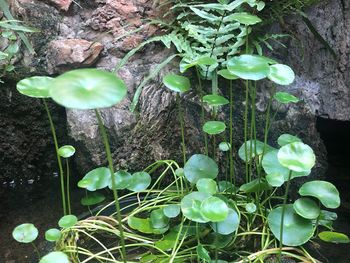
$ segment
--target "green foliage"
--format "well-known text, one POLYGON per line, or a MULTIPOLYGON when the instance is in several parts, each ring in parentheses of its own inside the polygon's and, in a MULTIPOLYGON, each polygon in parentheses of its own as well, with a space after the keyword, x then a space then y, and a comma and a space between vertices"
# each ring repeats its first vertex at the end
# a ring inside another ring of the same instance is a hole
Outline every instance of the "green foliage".
POLYGON ((18 242, 23 243, 30 243, 34 241, 38 236, 38 230, 33 224, 25 223, 20 225, 19 225, 13 230, 12 235, 14 239, 18 242))

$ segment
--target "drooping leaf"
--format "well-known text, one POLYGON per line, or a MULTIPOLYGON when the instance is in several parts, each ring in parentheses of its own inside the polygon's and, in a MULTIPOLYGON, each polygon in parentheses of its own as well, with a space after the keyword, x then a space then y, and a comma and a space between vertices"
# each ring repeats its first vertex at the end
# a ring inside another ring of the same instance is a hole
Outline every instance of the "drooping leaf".
POLYGON ((72 215, 65 215, 67 216, 63 216, 58 222, 58 225, 63 228, 69 228, 73 226, 78 222, 78 218, 76 216, 72 215))
POLYGON ((290 94, 286 92, 278 92, 274 95, 274 99, 283 104, 294 103, 296 103, 300 101, 300 99, 299 99, 293 95, 290 94))
POLYGON ((219 95, 213 94, 209 95, 207 95, 203 97, 203 101, 207 103, 211 106, 222 106, 227 104, 230 102, 224 97, 219 95))
POLYGON ((111 180, 111 176, 110 171, 108 168, 104 167, 100 167, 100 168, 93 169, 93 170, 87 173, 79 183, 80 183, 79 187, 83 187, 90 191, 95 191, 99 189, 102 189, 108 186, 108 185, 111 180))
POLYGON ((17 90, 22 94, 30 97, 39 98, 49 98, 50 96, 49 91, 51 87, 53 79, 54 78, 46 77, 36 76, 34 77, 26 78, 22 80, 17 83, 17 90))
POLYGON ((160 249, 164 251, 166 251, 172 249, 174 246, 175 245, 178 234, 176 231, 171 231, 165 235, 162 239, 155 242, 155 246, 160 249))
MULTIPOLYGON (((114 177, 115 179, 115 183, 116 189, 120 189, 120 190, 128 188, 132 179, 132 175, 126 171, 121 170, 117 172, 116 172, 114 177)), ((109 188, 112 189, 112 181, 111 179, 108 185, 109 188)))
POLYGON ((208 219, 208 221, 215 222, 220 222, 225 220, 228 215, 229 209, 227 205, 223 200, 219 198, 214 196, 210 196, 202 202, 200 210, 204 218, 208 219))
POLYGON ((203 201, 208 198, 212 196, 211 195, 207 193, 197 192, 192 192, 184 197, 181 201, 181 210, 184 216, 193 221, 201 223, 204 223, 210 221, 203 217, 203 216, 201 212, 201 206, 203 201))
POLYGON ((214 195, 217 191, 217 186, 216 182, 212 179, 206 178, 202 178, 197 181, 196 186, 199 192, 210 193, 208 194, 214 195))
POLYGON ((217 233, 224 235, 228 235, 235 232, 238 228, 239 227, 240 219, 238 213, 233 209, 229 208, 228 214, 225 220, 224 221, 213 223, 215 222, 210 223, 211 228, 217 233))
POLYGON ((184 167, 184 171, 186 179, 191 183, 196 184, 199 179, 204 178, 214 179, 217 177, 218 173, 218 167, 214 160, 213 160, 209 157, 205 155, 200 154, 196 154, 196 155, 191 156, 189 160, 186 163, 184 167))
POLYGON ((46 255, 42 258, 41 259, 39 263, 70 263, 68 256, 64 253, 62 252, 56 251, 54 252, 50 252, 50 253, 46 255))
POLYGON ((74 155, 75 153, 75 148, 73 146, 69 145, 65 145, 61 147, 60 147, 58 151, 58 154, 63 158, 68 158, 74 155))
POLYGON ((304 184, 302 186, 299 190, 299 194, 303 196, 311 196, 316 198, 320 200, 320 201, 325 207, 333 209, 338 208, 340 205, 340 200, 339 193, 337 189, 332 183, 326 181, 314 180, 316 181, 307 182, 304 184))
POLYGON ((303 217, 303 218, 310 219, 316 219, 320 214, 320 209, 317 203, 313 200, 312 199, 303 197, 304 198, 300 198, 294 202, 293 207, 296 213, 303 217))
POLYGON ((190 88, 190 82, 188 78, 186 77, 174 74, 168 74, 163 78, 163 82, 166 87, 173 91, 182 93, 188 91, 190 88))
POLYGON ((205 249, 203 245, 199 244, 200 245, 197 245, 196 251, 199 258, 205 261, 211 261, 211 260, 208 250, 205 249))
POLYGON ((297 142, 301 142, 303 141, 299 138, 295 136, 288 134, 281 134, 283 135, 279 136, 278 140, 277 140, 279 145, 282 146, 286 145, 290 143, 297 142))
POLYGON ((23 243, 30 243, 34 241, 38 236, 38 230, 33 224, 27 223, 26 223, 16 226, 12 233, 13 238, 18 242, 23 243))
POLYGON ((61 231, 55 228, 54 228, 47 230, 45 233, 45 239, 50 242, 55 242, 59 240, 62 234, 61 231))
POLYGON ((216 135, 221 133, 225 131, 226 127, 225 123, 220 121, 207 121, 203 126, 203 131, 210 135, 216 135))
POLYGON ((95 69, 79 69, 75 70, 69 71, 59 76, 52 81, 50 89, 50 95, 55 102, 67 108, 80 109, 94 109, 111 107, 123 100, 127 93, 127 89, 125 83, 120 78, 109 72, 95 69))
POLYGON ((270 66, 270 71, 267 77, 272 81, 280 85, 288 85, 292 84, 295 78, 295 76, 294 72, 289 66, 281 64, 275 64, 270 66))
MULTIPOLYGON (((298 215, 294 210, 292 205, 286 205, 285 208, 283 227, 282 244, 289 246, 299 246, 307 242, 313 235, 314 231, 312 221, 304 218, 298 215)), ((280 229, 283 205, 274 209, 272 209, 268 216, 268 224, 272 232, 276 239, 280 241, 280 229)))
POLYGON ((319 238, 324 241, 327 242, 339 244, 340 243, 350 243, 350 240, 348 236, 342 233, 329 231, 323 231, 318 234, 319 238))
POLYGON ((164 215, 168 217, 169 218, 173 218, 177 217, 180 213, 180 205, 172 204, 170 205, 169 205, 163 208, 163 211, 164 215))
POLYGON ((96 192, 92 192, 94 193, 89 193, 87 196, 82 198, 81 200, 81 204, 84 206, 90 206, 98 204, 104 201, 105 200, 105 196, 103 194, 96 192))

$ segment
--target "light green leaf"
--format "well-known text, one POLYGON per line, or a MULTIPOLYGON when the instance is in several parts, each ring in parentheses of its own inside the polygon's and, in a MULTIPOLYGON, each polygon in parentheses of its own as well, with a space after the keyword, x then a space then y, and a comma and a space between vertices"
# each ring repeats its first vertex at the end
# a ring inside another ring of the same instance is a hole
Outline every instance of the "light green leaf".
POLYGON ((103 188, 107 187, 111 179, 111 175, 109 169, 105 167, 102 167, 94 169, 85 175, 82 180, 78 183, 79 187, 81 187, 85 188, 90 191, 95 191, 99 189, 103 189, 103 188))
POLYGON ((207 103, 208 105, 213 106, 221 106, 225 105, 229 103, 229 99, 228 101, 225 97, 219 95, 213 94, 209 95, 207 95, 203 97, 203 101, 207 103))
POLYGON ((87 196, 82 198, 81 200, 81 204, 84 206, 90 206, 98 204, 104 201, 105 200, 105 196, 103 194, 96 192, 91 193, 87 194, 87 196))
MULTIPOLYGON (((116 189, 118 189, 120 190, 128 188, 132 179, 132 175, 126 171, 121 170, 121 171, 116 172, 114 177, 115 179, 115 183, 116 189)), ((111 179, 108 185, 109 189, 112 189, 112 181, 111 179)))
POLYGON ((196 251, 199 258, 205 261, 211 261, 211 259, 209 253, 203 246, 204 245, 198 244, 200 245, 197 245, 196 251))
POLYGON ((45 239, 50 242, 55 242, 59 240, 62 234, 61 235, 61 231, 55 228, 54 228, 47 230, 45 233, 45 239))
POLYGON ((209 193, 210 194, 214 195, 217 191, 217 186, 216 182, 212 179, 206 178, 202 178, 197 181, 196 186, 199 192, 209 193))
POLYGON ((46 255, 41 259, 39 263, 70 263, 68 256, 65 253, 56 251, 54 252, 52 252, 46 255))
POLYGON ((48 98, 50 97, 49 92, 53 78, 47 77, 42 77, 36 76, 34 77, 26 78, 17 83, 17 90, 22 94, 30 97, 39 98, 48 98))
POLYGON ((58 225, 63 228, 69 228, 73 226, 78 222, 78 218, 76 216, 72 215, 65 215, 67 216, 63 216, 58 222, 58 225))
POLYGON ((163 82, 166 87, 173 91, 182 93, 187 91, 189 90, 191 85, 189 79, 186 77, 174 74, 168 74, 163 78, 163 82))
POLYGON ((203 131, 210 135, 216 135, 221 133, 225 131, 226 127, 225 123, 220 121, 207 121, 203 126, 203 131))
POLYGON ((350 240, 348 236, 342 233, 328 231, 324 231, 318 234, 318 235, 320 239, 326 242, 335 243, 337 244, 342 243, 350 243, 350 240))
POLYGON ((26 223, 16 226, 12 233, 12 237, 18 242, 23 243, 30 243, 34 241, 38 236, 38 230, 33 224, 27 223, 26 223))
POLYGON ((240 221, 240 219, 238 213, 234 210, 230 208, 229 209, 228 214, 225 220, 220 222, 214 223, 210 223, 211 228, 217 233, 224 235, 228 235, 234 232, 238 229, 240 221))
POLYGON ((163 208, 164 215, 168 217, 169 218, 173 218, 177 217, 180 213, 180 205, 172 204, 173 205, 169 205, 163 208))
POLYGON ((300 99, 299 99, 293 95, 290 94, 286 92, 278 92, 274 95, 274 99, 283 104, 294 103, 296 103, 300 101, 300 99))
POLYGON ((301 142, 303 141, 299 138, 295 136, 288 134, 281 134, 283 135, 279 136, 278 140, 278 144, 281 146, 283 146, 290 143, 297 142, 301 142))
POLYGON ((219 170, 218 172, 218 167, 214 160, 213 160, 209 157, 205 155, 200 154, 196 154, 196 155, 191 156, 189 160, 186 163, 184 167, 184 171, 186 179, 191 183, 195 184, 198 180, 202 178, 206 178, 213 179, 217 177, 219 170))
POLYGON ((217 197, 211 196, 210 196, 202 202, 200 210, 204 218, 208 219, 208 221, 215 222, 220 222, 225 220, 228 215, 229 209, 226 203, 221 199, 217 197))
POLYGON ((232 148, 231 147, 230 143, 226 142, 221 142, 219 145, 219 149, 224 152, 228 151, 232 148))
POLYGON ((151 183, 151 177, 148 173, 144 172, 137 172, 132 175, 131 178, 130 182, 127 188, 129 190, 134 192, 138 192, 143 191, 147 189, 151 183))
POLYGON ((243 13, 233 13, 233 14, 226 17, 225 17, 223 21, 225 22, 236 21, 244 25, 253 25, 262 22, 262 20, 258 17, 245 12, 241 12, 243 13))
POLYGON ((65 145, 65 146, 60 147, 58 151, 58 153, 61 157, 66 158, 68 158, 74 155, 75 153, 75 148, 73 146, 69 145, 65 145))
POLYGON ((181 201, 181 210, 184 216, 191 220, 196 222, 203 223, 207 222, 209 221, 205 218, 204 218, 201 212, 201 205, 203 201, 209 197, 211 197, 211 195, 207 193, 197 192, 192 192, 184 197, 181 201))
POLYGON ((289 66, 281 64, 270 65, 270 72, 267 77, 272 81, 280 85, 289 85, 294 82, 295 76, 294 72, 293 71, 289 66))
POLYGON ((303 218, 310 219, 316 219, 320 214, 320 209, 317 203, 313 200, 312 199, 303 197, 304 198, 300 198, 294 202, 293 207, 296 213, 303 217, 303 218))

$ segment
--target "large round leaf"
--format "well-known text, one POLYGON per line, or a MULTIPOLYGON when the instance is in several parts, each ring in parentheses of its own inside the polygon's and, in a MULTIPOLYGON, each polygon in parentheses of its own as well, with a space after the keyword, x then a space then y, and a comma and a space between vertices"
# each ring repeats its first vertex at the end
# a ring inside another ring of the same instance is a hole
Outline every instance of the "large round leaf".
POLYGON ((294 72, 289 66, 281 64, 280 64, 277 64, 270 66, 270 73, 268 74, 268 78, 272 81, 280 85, 289 85, 294 82, 295 76, 294 72))
POLYGON ((320 209, 317 203, 313 200, 309 198, 305 198, 304 196, 304 198, 300 198, 294 202, 293 207, 296 213, 303 217, 303 218, 310 219, 317 219, 320 214, 320 209))
POLYGON ((214 231, 220 234, 224 235, 228 235, 234 232, 238 229, 240 221, 240 219, 238 213, 233 209, 229 208, 228 214, 225 220, 220 222, 212 223, 210 223, 211 226, 214 231))
POLYGON ((243 79, 250 80, 259 80, 267 77, 270 71, 270 68, 268 62, 264 57, 253 55, 242 55, 231 58, 228 62, 227 67, 231 74, 237 75, 239 77, 243 79))
POLYGON ((95 191, 99 189, 102 189, 108 186, 108 185, 111 180, 111 176, 110 171, 108 168, 104 167, 100 167, 93 170, 87 173, 80 182, 79 186, 85 188, 90 191, 95 191))
POLYGON ((201 206, 203 201, 208 198, 212 196, 211 195, 207 193, 197 192, 192 192, 184 197, 181 201, 181 210, 184 216, 193 221, 201 223, 204 223, 210 221, 203 217, 203 216, 201 212, 201 206))
POLYGON ((225 97, 218 95, 214 94, 210 94, 203 97, 203 101, 207 103, 211 106, 221 106, 225 105, 229 103, 229 99, 228 101, 225 97))
POLYGON ((288 134, 281 134, 283 135, 279 136, 278 140, 277 140, 279 145, 282 146, 286 145, 290 143, 297 142, 302 142, 301 139, 295 136, 288 134))
POLYGON ((38 234, 38 230, 33 224, 27 223, 26 223, 16 226, 12 233, 13 238, 18 242, 23 243, 30 243, 34 241, 37 238, 38 234))
POLYGON ((90 206, 98 204, 104 201, 105 200, 105 196, 103 194, 96 192, 92 192, 94 193, 90 193, 86 196, 81 199, 81 204, 85 206, 90 206))
POLYGON ((350 243, 350 240, 348 236, 342 233, 335 232, 329 231, 324 231, 320 233, 318 235, 320 239, 326 242, 337 243, 335 244, 344 243, 350 243))
POLYGON ((127 88, 123 81, 112 73, 95 69, 77 69, 64 73, 53 80, 50 90, 50 95, 55 102, 67 108, 80 109, 93 109, 110 107, 120 102, 127 94, 127 88))
POLYGON ((205 123, 203 127, 203 131, 210 135, 216 135, 221 133, 225 131, 226 127, 225 123, 220 121, 209 121, 205 123))
POLYGON ((316 157, 311 147, 301 142, 294 142, 281 147, 278 153, 278 159, 281 165, 293 171, 298 172, 302 172, 309 171, 315 164, 316 157))
MULTIPOLYGON (((292 205, 286 205, 285 208, 285 215, 284 215, 282 243, 288 246, 297 246, 301 245, 305 243, 312 237, 313 233, 313 226, 312 221, 304 218, 298 215, 294 210, 292 205)), ((271 230, 276 239, 280 241, 280 229, 282 214, 283 206, 274 209, 269 213, 268 218, 268 223, 271 230)))
POLYGON ((190 82, 188 78, 186 77, 174 74, 168 74, 163 78, 163 82, 166 87, 173 91, 178 92, 185 92, 189 90, 190 88, 190 82))
POLYGON ((58 225, 63 228, 69 228, 73 226, 78 222, 78 218, 74 215, 65 215, 67 216, 63 216, 58 222, 58 225))
POLYGON ((205 218, 212 222, 220 222, 226 219, 226 218, 228 214, 228 207, 226 203, 221 199, 217 197, 213 196, 211 196, 203 201, 201 205, 201 212, 204 217, 205 218))
POLYGON ((303 196, 312 196, 320 200, 320 201, 325 207, 333 209, 338 208, 340 205, 340 200, 339 193, 336 187, 332 184, 329 182, 316 180, 314 181, 308 182, 302 185, 302 186, 299 190, 299 194, 303 196))
POLYGON ((214 160, 213 160, 209 157, 205 155, 199 154, 197 154, 190 157, 190 158, 186 163, 184 167, 184 171, 186 179, 190 182, 194 184, 197 183, 198 180, 202 178, 206 178, 213 179, 217 177, 218 173, 218 167, 214 160))
POLYGON ((218 188, 217 187, 217 183, 212 179, 206 178, 202 178, 197 181, 196 186, 199 192, 201 192, 208 193, 213 195, 217 192, 218 188))
POLYGON ((129 190, 134 192, 138 192, 146 190, 151 183, 151 177, 148 173, 144 172, 137 172, 132 175, 131 178, 130 182, 127 188, 129 190))
POLYGON ((49 93, 49 89, 51 88, 53 78, 48 77, 44 77, 37 76, 28 78, 22 80, 17 83, 17 90, 22 94, 30 97, 39 98, 48 98, 50 97, 49 93))
MULTIPOLYGON (((120 190, 124 189, 128 187, 130 183, 132 178, 131 174, 126 171, 121 170, 121 171, 116 172, 114 177, 115 179, 115 183, 116 189, 120 189, 120 190)), ((112 189, 112 180, 111 180, 108 185, 109 188, 112 189)))
POLYGON ((286 92, 278 92, 274 95, 274 99, 283 104, 294 103, 296 103, 300 101, 297 97, 286 92))
POLYGON ((39 262, 40 263, 70 263, 68 256, 65 253, 56 251, 54 252, 52 252, 44 256, 39 262))
POLYGON ((73 146, 69 145, 65 145, 61 147, 60 147, 58 151, 58 154, 63 158, 68 158, 74 155, 75 153, 75 148, 73 146))

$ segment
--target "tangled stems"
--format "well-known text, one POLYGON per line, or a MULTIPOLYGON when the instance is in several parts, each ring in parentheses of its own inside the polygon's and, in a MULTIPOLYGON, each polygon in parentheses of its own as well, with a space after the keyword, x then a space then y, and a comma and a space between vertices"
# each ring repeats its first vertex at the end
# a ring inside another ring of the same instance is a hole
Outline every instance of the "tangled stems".
POLYGON ((126 263, 126 253, 124 235, 122 224, 122 221, 120 209, 120 205, 118 199, 118 194, 116 188, 115 176, 114 172, 113 163, 110 147, 106 131, 103 124, 101 116, 98 110, 96 108, 95 110, 95 114, 97 118, 99 127, 105 147, 108 163, 111 175, 111 178, 113 194, 115 201, 115 205, 117 217, 119 231, 120 233, 120 238, 122 254, 122 259, 124 263, 126 263))
POLYGON ((61 189, 62 203, 63 211, 64 215, 67 215, 66 201, 64 185, 64 176, 62 164, 61 159, 58 152, 59 150, 57 138, 56 134, 55 129, 54 123, 53 123, 51 114, 47 105, 47 103, 45 99, 43 99, 43 103, 48 117, 52 134, 54 142, 55 149, 58 163, 60 178, 61 189))

